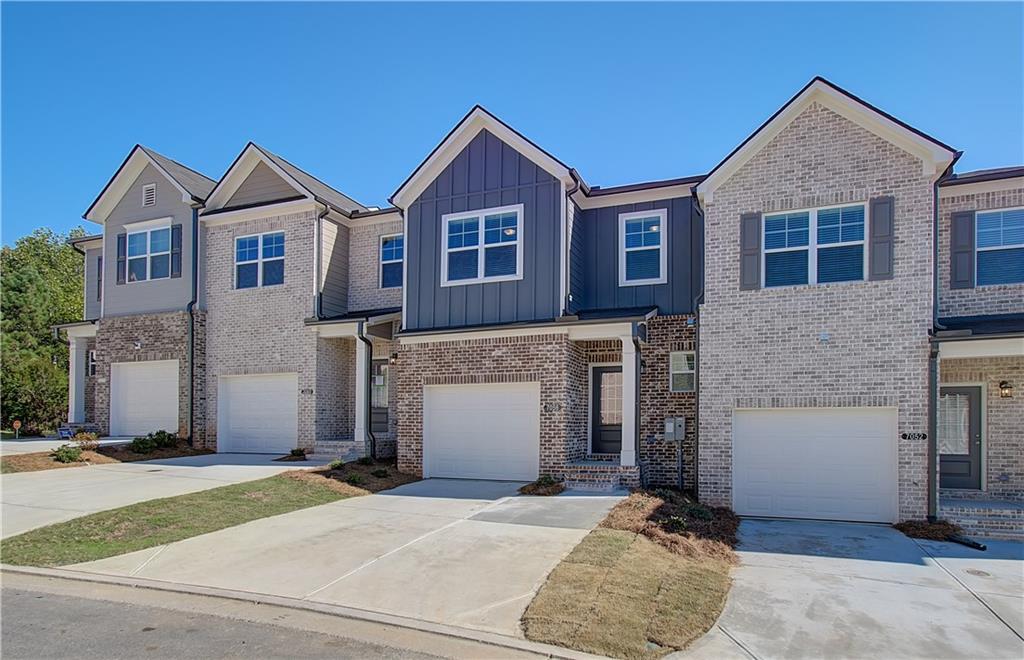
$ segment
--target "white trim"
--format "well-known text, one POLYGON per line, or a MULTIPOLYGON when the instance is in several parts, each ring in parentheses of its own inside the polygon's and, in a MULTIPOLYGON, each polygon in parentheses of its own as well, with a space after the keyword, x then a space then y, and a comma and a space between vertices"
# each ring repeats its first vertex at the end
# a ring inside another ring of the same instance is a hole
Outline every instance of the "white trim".
POLYGON ((383 287, 383 268, 385 264, 402 263, 403 275, 404 278, 405 247, 404 236, 402 233, 392 233, 379 235, 377 260, 378 262, 378 289, 387 290, 398 288, 397 286, 383 287), (402 259, 392 259, 385 261, 383 257, 383 248, 385 239, 392 239, 400 236, 403 240, 402 245, 402 259))
POLYGON ((88 220, 100 224, 104 224, 109 215, 128 192, 139 176, 145 169, 147 165, 151 165, 181 193, 182 202, 191 205, 194 201, 190 193, 183 187, 155 160, 142 148, 137 146, 123 165, 121 169, 110 182, 107 187, 84 217, 88 220))
POLYGON ((441 232, 440 240, 441 254, 441 287, 463 286, 473 284, 519 280, 523 279, 523 255, 525 248, 524 234, 525 216, 523 203, 504 206, 452 213, 442 215, 440 226, 441 232), (513 212, 517 214, 516 237, 515 241, 492 244, 485 244, 485 220, 487 216, 509 213, 513 212), (508 247, 516 246, 516 271, 513 275, 484 276, 486 249, 491 248, 508 247), (470 279, 448 280, 448 255, 453 252, 467 252, 475 249, 478 254, 477 277, 470 279), (448 225, 452 222, 473 218, 478 219, 478 242, 476 246, 448 248, 448 225))
POLYGON ((780 211, 762 214, 760 243, 761 251, 761 289, 783 289, 802 286, 817 286, 817 262, 819 249, 862 245, 862 275, 860 279, 821 283, 829 285, 855 283, 868 281, 869 254, 867 240, 870 229, 870 203, 864 201, 810 208, 780 211), (817 219, 818 211, 847 208, 860 206, 864 208, 863 236, 862 240, 820 244, 817 240, 817 219), (806 283, 776 286, 766 286, 766 255, 776 253, 801 251, 808 250, 808 275, 806 283), (808 213, 808 242, 807 246, 774 248, 769 249, 765 247, 767 218, 773 216, 799 214, 797 213, 808 213))
POLYGON ((939 342, 940 359, 953 358, 1002 357, 1024 356, 1024 337, 1010 337, 1008 338, 976 339, 969 339, 954 341, 945 341, 939 342))
POLYGON ((582 190, 576 192, 571 197, 577 204, 583 210, 657 201, 691 196, 693 188, 698 184, 694 183, 674 185, 641 190, 603 195, 589 196, 583 194, 582 190))
POLYGON ((96 336, 97 332, 97 324, 93 323, 82 323, 84 324, 62 328, 68 338, 91 338, 96 336))
POLYGON ((670 351, 668 355, 668 368, 669 392, 673 394, 695 393, 697 385, 696 380, 696 351, 692 350, 681 350, 679 351, 670 351), (687 355, 692 355, 694 359, 694 368, 689 370, 677 371, 673 371, 672 366, 672 355, 677 353, 687 355), (677 390, 673 388, 673 374, 693 374, 693 389, 685 390, 677 390))
MULTIPOLYGON (((264 263, 281 261, 283 270, 288 248, 286 232, 282 229, 275 230, 259 233, 234 236, 232 242, 233 272, 233 290, 243 290, 259 289, 269 286, 282 286, 284 282, 274 284, 264 285, 263 280, 264 263), (263 258, 264 237, 281 234, 284 241, 285 254, 279 257, 263 258), (257 284, 253 287, 239 287, 237 274, 238 265, 257 264, 257 284), (257 238, 257 258, 238 262, 237 247, 238 240, 257 238)), ((314 271, 314 283, 316 280, 315 269, 314 271)))
POLYGON ((508 126, 478 106, 469 113, 419 167, 411 177, 392 195, 391 200, 394 205, 404 209, 408 208, 426 188, 481 130, 485 129, 556 178, 565 182, 571 178, 568 168, 534 145, 508 126))
POLYGON ((359 228, 387 222, 398 222, 402 221, 402 214, 396 210, 396 211, 372 215, 365 217, 356 216, 351 218, 342 216, 341 223, 351 228, 359 228))
POLYGON ((551 325, 515 328, 500 328, 460 332, 445 331, 433 333, 397 336, 399 343, 412 345, 448 341, 465 341, 494 338, 554 335, 568 335, 571 341, 604 339, 611 340, 632 334, 632 322, 621 322, 563 325, 551 325))
MULTIPOLYGON (((988 383, 980 382, 973 382, 963 383, 959 382, 943 383, 940 377, 939 390, 939 397, 943 387, 977 387, 980 392, 980 450, 980 489, 959 489, 947 488, 951 490, 973 491, 977 490, 987 491, 987 413, 988 383)), ((941 463, 941 452, 938 459, 941 463)))
POLYGON ((207 198, 205 206, 207 210, 216 210, 224 207, 244 182, 251 174, 260 162, 264 163, 276 174, 293 188, 297 194, 304 195, 307 199, 312 200, 312 196, 309 191, 291 176, 279 167, 258 147, 252 143, 248 143, 230 169, 224 174, 211 191, 207 198))
POLYGON ((159 228, 169 227, 174 219, 173 215, 159 218, 125 224, 123 226, 124 231, 128 233, 135 233, 152 229, 159 228))
POLYGON ((651 209, 651 210, 622 213, 618 214, 618 237, 619 287, 666 284, 668 280, 667 271, 667 256, 669 245, 668 218, 667 209, 651 209), (640 280, 628 280, 626 276, 626 256, 629 251, 646 251, 654 249, 654 246, 644 246, 629 248, 625 246, 625 232, 627 221, 650 218, 660 217, 659 234, 659 244, 657 248, 659 252, 659 277, 640 280))
MULTIPOLYGON (((400 329, 407 328, 408 292, 408 268, 407 264, 408 260, 404 258, 403 263, 402 299, 400 325, 400 329)), ((401 211, 403 242, 403 250, 408 244, 408 228, 407 211, 401 211)))
POLYGON ((86 375, 91 377, 96 375, 96 370, 97 366, 96 359, 96 349, 91 349, 87 351, 87 360, 86 375))
POLYGON ((144 207, 156 206, 158 200, 157 195, 157 182, 144 184, 142 187, 142 195, 141 206, 144 207), (147 203, 147 199, 150 195, 151 192, 152 200, 147 203))
MULTIPOLYGON (((997 208, 974 211, 975 218, 974 225, 974 277, 975 287, 979 288, 995 286, 1012 286, 1024 284, 1024 282, 1004 282, 984 284, 980 283, 978 276, 979 261, 978 254, 982 252, 987 252, 1018 249, 1024 248, 1024 242, 1016 243, 1008 245, 1004 245, 984 247, 979 247, 978 239, 979 229, 979 215, 984 214, 999 213, 1001 214, 1012 211, 1024 211, 1024 207, 1020 206, 997 208)), ((1002 226, 1003 218, 1001 217, 1000 235, 1002 233, 1002 226)))
POLYGON ((302 199, 290 201, 219 213, 211 216, 200 215, 200 222, 209 227, 213 227, 269 217, 316 210, 317 203, 311 199, 302 199))
MULTIPOLYGON (((172 268, 173 231, 169 224, 154 224, 161 221, 150 221, 134 224, 133 226, 145 225, 143 227, 133 231, 126 232, 125 239, 125 284, 135 284, 166 279, 170 279, 172 268), (155 278, 151 276, 152 270, 152 261, 154 257, 164 256, 168 257, 168 270, 166 276, 155 278), (151 248, 152 238, 151 233, 164 230, 168 231, 167 249, 154 253, 151 248), (130 256, 130 238, 136 235, 146 235, 146 253, 139 255, 130 256), (146 269, 145 277, 134 280, 130 279, 131 271, 131 261, 145 259, 146 269)), ((168 218, 164 220, 172 220, 168 218)))
POLYGON ((987 193, 994 192, 1004 192, 1020 188, 1024 188, 1024 177, 1011 177, 1013 178, 1000 179, 955 185, 945 186, 940 186, 939 191, 940 199, 944 198, 987 193))
POLYGON ((713 203, 713 193, 808 107, 816 102, 921 159, 923 176, 939 176, 952 161, 955 154, 901 125, 860 102, 853 99, 821 80, 815 80, 785 106, 783 111, 762 127, 733 154, 723 161, 711 175, 697 186, 698 197, 703 204, 713 203))
POLYGON ((621 369, 622 365, 622 361, 613 362, 588 363, 588 384, 587 407, 587 444, 590 454, 599 453, 594 451, 593 440, 593 430, 592 426, 593 418, 593 369, 596 367, 604 367, 617 366, 621 369))

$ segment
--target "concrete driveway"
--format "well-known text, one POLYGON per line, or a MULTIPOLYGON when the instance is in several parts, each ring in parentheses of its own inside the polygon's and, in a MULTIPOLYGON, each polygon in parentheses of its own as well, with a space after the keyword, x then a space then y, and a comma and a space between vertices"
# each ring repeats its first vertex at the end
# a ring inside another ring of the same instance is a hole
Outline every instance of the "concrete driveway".
MULTIPOLYGON (((9 439, 0 441, 0 455, 14 455, 52 451, 63 444, 70 444, 69 440, 52 437, 29 437, 31 438, 9 439)), ((129 437, 104 437, 97 440, 101 446, 105 446, 130 443, 133 438, 129 437)))
POLYGON ((130 463, 108 464, 0 475, 0 502, 2 506, 2 537, 8 537, 39 527, 97 512, 147 500, 178 495, 266 477, 298 467, 313 467, 320 462, 275 462, 276 455, 226 454, 211 454, 199 456, 130 463))
POLYGON ((517 496, 517 483, 430 479, 369 496, 358 497, 256 521, 157 548, 68 567, 80 570, 290 597, 518 636, 520 616, 551 570, 609 511, 619 496, 567 495, 546 498, 517 496))
POLYGON ((992 540, 986 553, 953 544, 912 540, 885 526, 795 521, 743 520, 740 530, 742 566, 734 573, 734 584, 724 611, 715 628, 684 654, 688 657, 827 658, 1024 658, 1024 544, 992 540))

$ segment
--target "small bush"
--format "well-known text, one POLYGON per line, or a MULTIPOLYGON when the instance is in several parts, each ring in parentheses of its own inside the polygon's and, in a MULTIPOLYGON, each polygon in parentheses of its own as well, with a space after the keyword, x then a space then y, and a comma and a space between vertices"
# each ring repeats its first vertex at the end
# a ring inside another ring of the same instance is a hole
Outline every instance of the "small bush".
POLYGON ((147 436, 152 439, 156 448, 173 448, 178 445, 179 439, 177 435, 168 432, 164 430, 160 430, 147 436))
POLYGON ((133 439, 129 446, 130 451, 137 454, 147 454, 153 452, 157 447, 156 442, 152 436, 138 437, 133 439))
POLYGON ((295 448, 290 450, 290 455, 294 457, 305 457, 306 453, 306 450, 302 448, 295 448))
POLYGON ((353 474, 346 477, 345 481, 349 484, 353 486, 359 486, 364 484, 365 482, 364 478, 358 474, 353 474))
POLYGON ((544 474, 539 477, 535 482, 538 486, 552 486, 558 483, 558 480, 553 476, 549 474, 544 474))
POLYGON ((360 465, 368 466, 374 464, 374 459, 370 456, 364 456, 355 461, 360 465))
POLYGON ((68 444, 60 446, 52 452, 52 455, 57 462, 64 463, 70 463, 77 462, 81 460, 82 449, 76 446, 68 444))
POLYGON ((333 470, 339 470, 343 468, 345 464, 344 460, 338 459, 331 461, 328 465, 328 469, 333 470))
POLYGON ((389 474, 388 470, 381 468, 372 470, 371 475, 377 478, 388 478, 389 474))
POLYGON ((83 451, 95 451, 99 446, 98 437, 96 433, 87 432, 83 430, 78 430, 73 438, 75 445, 83 451))

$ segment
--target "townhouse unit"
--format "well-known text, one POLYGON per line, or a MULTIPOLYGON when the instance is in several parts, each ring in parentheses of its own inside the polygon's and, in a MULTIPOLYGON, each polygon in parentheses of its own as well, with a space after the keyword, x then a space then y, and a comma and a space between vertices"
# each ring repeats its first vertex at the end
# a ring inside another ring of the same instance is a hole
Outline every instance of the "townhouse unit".
POLYGON ((173 427, 196 443, 225 452, 283 452, 296 447, 337 455, 396 456, 400 470, 429 477, 528 480, 550 473, 580 487, 671 485, 695 490, 702 500, 748 515, 884 522, 942 515, 989 533, 1019 534, 1024 520, 1024 406, 1019 388, 1024 374, 1024 167, 955 174, 959 152, 823 79, 816 77, 708 174, 605 188, 590 185, 572 168, 479 106, 472 109, 393 193, 386 208, 365 207, 266 149, 249 143, 217 183, 143 147, 136 147, 85 216, 104 226, 102 235, 75 241, 86 260, 85 322, 64 326, 72 351, 69 421, 94 423, 113 436, 173 427))

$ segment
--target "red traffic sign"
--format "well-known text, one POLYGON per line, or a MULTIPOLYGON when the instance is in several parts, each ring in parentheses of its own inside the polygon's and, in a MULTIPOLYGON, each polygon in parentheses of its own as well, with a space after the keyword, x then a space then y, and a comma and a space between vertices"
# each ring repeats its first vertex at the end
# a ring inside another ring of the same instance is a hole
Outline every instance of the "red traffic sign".
POLYGON ((12 424, 13 429, 17 430, 21 428, 22 424, 20 420, 14 420, 12 424))

